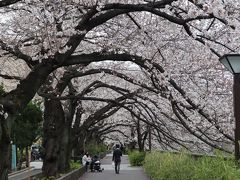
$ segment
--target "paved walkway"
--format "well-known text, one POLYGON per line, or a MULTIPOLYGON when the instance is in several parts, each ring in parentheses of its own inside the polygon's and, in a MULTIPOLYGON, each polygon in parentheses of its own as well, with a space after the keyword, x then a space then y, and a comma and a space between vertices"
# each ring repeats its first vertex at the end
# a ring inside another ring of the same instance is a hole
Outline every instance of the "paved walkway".
POLYGON ((105 170, 101 173, 102 172, 89 172, 84 174, 79 180, 150 180, 150 178, 148 178, 141 167, 130 167, 129 161, 128 160, 128 156, 124 155, 122 158, 122 160, 119 174, 115 174, 115 172, 114 168, 111 163, 112 163, 112 154, 108 154, 105 158, 101 160, 102 165, 101 165, 104 169, 105 170))

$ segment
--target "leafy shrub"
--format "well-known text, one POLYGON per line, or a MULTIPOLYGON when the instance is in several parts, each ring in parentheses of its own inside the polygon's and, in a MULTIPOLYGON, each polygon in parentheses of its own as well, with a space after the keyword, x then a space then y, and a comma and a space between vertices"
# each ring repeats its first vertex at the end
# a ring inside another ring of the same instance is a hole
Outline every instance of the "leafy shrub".
POLYGON ((70 169, 72 170, 79 169, 81 167, 81 163, 78 161, 79 162, 74 162, 72 159, 70 162, 70 169))
POLYGON ((97 155, 101 153, 105 153, 107 151, 107 147, 103 144, 100 144, 93 141, 92 141, 88 143, 86 147, 87 152, 91 154, 92 155, 97 155))
POLYGON ((145 156, 145 152, 133 151, 131 152, 129 152, 129 156, 130 164, 133 166, 142 166, 144 161, 145 156))
POLYGON ((235 180, 240 179, 240 171, 236 167, 234 161, 230 160, 225 160, 221 157, 211 158, 213 157, 202 157, 197 159, 194 159, 188 155, 184 154, 174 154, 166 153, 154 152, 146 155, 145 160, 144 167, 147 173, 155 180, 201 180, 235 180))

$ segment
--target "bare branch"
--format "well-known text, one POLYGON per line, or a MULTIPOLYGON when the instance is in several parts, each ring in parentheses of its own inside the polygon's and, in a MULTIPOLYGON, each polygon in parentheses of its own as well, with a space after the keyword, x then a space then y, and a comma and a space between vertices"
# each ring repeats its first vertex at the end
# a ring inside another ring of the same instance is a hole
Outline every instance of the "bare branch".
POLYGON ((4 7, 9 5, 14 4, 21 1, 22 0, 1 0, 0 3, 0 7, 4 7))

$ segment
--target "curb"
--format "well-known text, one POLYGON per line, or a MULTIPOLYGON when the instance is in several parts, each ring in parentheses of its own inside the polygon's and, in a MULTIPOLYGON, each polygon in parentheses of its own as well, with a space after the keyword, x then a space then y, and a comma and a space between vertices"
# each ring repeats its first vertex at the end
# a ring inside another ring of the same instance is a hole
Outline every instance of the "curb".
POLYGON ((80 176, 81 177, 85 172, 85 168, 83 167, 79 168, 81 169, 77 169, 68 173, 61 177, 56 180, 78 180, 80 176))
POLYGON ((26 171, 32 170, 35 168, 31 167, 30 167, 17 171, 15 171, 9 174, 8 173, 8 177, 14 176, 14 175, 22 173, 26 171))

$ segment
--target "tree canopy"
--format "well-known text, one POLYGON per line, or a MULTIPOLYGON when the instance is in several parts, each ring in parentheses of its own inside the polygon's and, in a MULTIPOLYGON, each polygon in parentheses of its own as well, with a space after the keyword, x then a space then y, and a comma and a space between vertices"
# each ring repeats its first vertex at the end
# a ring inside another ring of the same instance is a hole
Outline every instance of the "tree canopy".
MULTIPOLYGON (((231 153, 234 140, 233 132, 234 126, 233 120, 232 105, 231 75, 218 63, 218 58, 225 53, 239 53, 239 15, 238 11, 240 4, 238 0, 225 1, 221 0, 92 0, 66 0, 61 1, 45 0, 23 1, 0 1, 2 16, 9 17, 2 21, 0 41, 2 70, 0 76, 9 83, 8 91, 0 98, 1 107, 1 122, 8 122, 8 124, 1 123, 0 134, 0 144, 8 144, 10 139, 7 127, 13 125, 16 117, 34 97, 36 93, 44 97, 46 107, 45 134, 48 138, 45 142, 46 148, 52 142, 67 143, 67 139, 59 139, 55 142, 58 133, 67 133, 74 129, 76 142, 86 137, 86 133, 95 136, 94 131, 102 135, 102 139, 110 139, 110 135, 115 133, 135 137, 133 132, 137 129, 139 138, 145 139, 149 127, 151 127, 154 147, 164 149, 179 149, 184 148, 195 151, 211 152, 213 147, 231 153), (70 128, 64 129, 60 122, 70 128), (62 117, 60 121, 55 120, 58 116, 62 117), (84 133, 76 132, 85 129, 84 133), (59 107, 54 111, 55 106, 59 107)), ((2 152, 7 152, 8 145, 0 147, 0 160, 2 152)), ((49 148, 49 160, 53 149, 49 148)), ((54 156, 56 162, 60 161, 54 156)))

